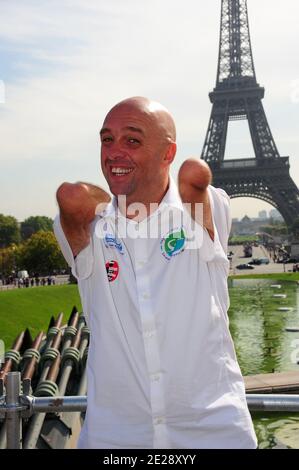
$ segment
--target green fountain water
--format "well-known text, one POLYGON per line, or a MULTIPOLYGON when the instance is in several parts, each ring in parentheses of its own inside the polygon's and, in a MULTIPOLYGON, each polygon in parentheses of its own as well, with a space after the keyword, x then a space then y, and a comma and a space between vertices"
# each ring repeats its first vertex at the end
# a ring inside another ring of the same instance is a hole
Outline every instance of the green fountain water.
MULTIPOLYGON (((295 370, 299 371, 299 331, 286 331, 299 328, 299 287, 297 283, 258 279, 242 280, 235 279, 229 281, 230 296, 231 304, 229 312, 231 333, 233 337, 238 359, 243 375, 247 375, 295 370)), ((259 448, 284 448, 288 447, 299 448, 299 415, 292 415, 257 413, 252 415, 259 443, 259 448)))

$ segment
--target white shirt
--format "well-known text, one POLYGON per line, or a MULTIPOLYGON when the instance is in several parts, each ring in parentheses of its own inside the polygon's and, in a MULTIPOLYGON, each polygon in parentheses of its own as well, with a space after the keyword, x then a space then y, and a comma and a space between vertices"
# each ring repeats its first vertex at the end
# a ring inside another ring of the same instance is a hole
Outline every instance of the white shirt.
POLYGON ((246 402, 244 385, 229 331, 227 312, 229 301, 227 286, 228 262, 226 254, 230 223, 228 195, 222 190, 209 187, 216 239, 212 242, 206 230, 197 225, 196 246, 189 249, 191 235, 191 220, 183 206, 175 184, 171 179, 169 189, 158 209, 147 219, 139 223, 125 218, 117 211, 116 201, 111 202, 106 210, 94 219, 90 244, 74 259, 57 215, 54 225, 55 233, 64 255, 77 279, 84 311, 91 333, 87 366, 88 380, 88 403, 86 417, 79 440, 80 448, 257 448, 256 439, 246 402), (136 234, 142 235, 149 223, 162 228, 159 238, 136 238, 136 234), (184 216, 183 224, 167 226, 169 209, 184 216), (172 231, 181 233, 178 241, 173 241, 172 231), (121 232, 116 234, 115 216, 121 232), (124 236, 123 230, 128 230, 130 236, 124 236))

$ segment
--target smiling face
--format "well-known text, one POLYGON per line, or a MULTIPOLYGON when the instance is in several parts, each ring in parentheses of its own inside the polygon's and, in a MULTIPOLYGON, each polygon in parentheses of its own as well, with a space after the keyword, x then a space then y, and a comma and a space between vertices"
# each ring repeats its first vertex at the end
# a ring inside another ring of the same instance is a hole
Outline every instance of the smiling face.
POLYGON ((127 204, 138 202, 145 204, 152 202, 160 202, 167 190, 169 167, 174 158, 176 149, 175 138, 175 129, 173 121, 168 112, 159 105, 144 98, 131 98, 116 105, 107 115, 100 133, 102 145, 101 152, 101 164, 103 173, 109 185, 111 192, 115 195, 126 195, 127 204))

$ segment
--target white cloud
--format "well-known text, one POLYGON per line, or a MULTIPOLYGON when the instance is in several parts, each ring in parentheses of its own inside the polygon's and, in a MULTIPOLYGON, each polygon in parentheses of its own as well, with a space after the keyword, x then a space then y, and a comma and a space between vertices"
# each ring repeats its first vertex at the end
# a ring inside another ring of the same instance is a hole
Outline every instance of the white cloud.
MULTIPOLYGON (((15 191, 2 171, 0 188, 3 211, 7 213, 11 211, 21 218, 39 210, 36 194, 43 194, 43 212, 53 214, 55 209, 53 194, 61 179, 82 179, 82 171, 87 178, 98 181, 98 129, 108 109, 118 100, 131 95, 147 95, 162 102, 174 113, 178 129, 179 151, 175 171, 186 156, 201 153, 211 108, 208 96, 215 84, 219 34, 220 1, 189 0, 183 4, 178 0, 114 0, 108 3, 104 0, 22 1, 11 0, 1 3, 1 50, 10 55, 14 73, 6 82, 6 103, 0 105, 1 163, 9 172, 18 172, 22 161, 28 172, 26 185, 19 177, 19 187, 26 189, 26 209, 15 202, 15 191), (48 195, 44 195, 45 179, 51 175, 46 184, 48 195)), ((254 57, 258 81, 266 88, 265 107, 274 136, 282 155, 291 154, 292 177, 299 183, 299 147, 298 124, 299 104, 292 101, 292 81, 299 79, 297 47, 299 32, 297 26, 299 7, 297 0, 285 0, 284 4, 267 0, 248 0, 254 57)))

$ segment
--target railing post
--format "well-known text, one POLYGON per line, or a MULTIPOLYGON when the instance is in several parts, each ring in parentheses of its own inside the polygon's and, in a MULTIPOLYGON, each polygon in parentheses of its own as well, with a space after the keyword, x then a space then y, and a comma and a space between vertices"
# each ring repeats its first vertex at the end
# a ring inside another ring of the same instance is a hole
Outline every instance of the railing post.
POLYGON ((6 408, 7 406, 6 423, 7 447, 9 449, 18 449, 22 448, 22 431, 21 425, 22 421, 21 414, 20 394, 21 390, 21 376, 20 372, 9 372, 6 377, 6 408))

